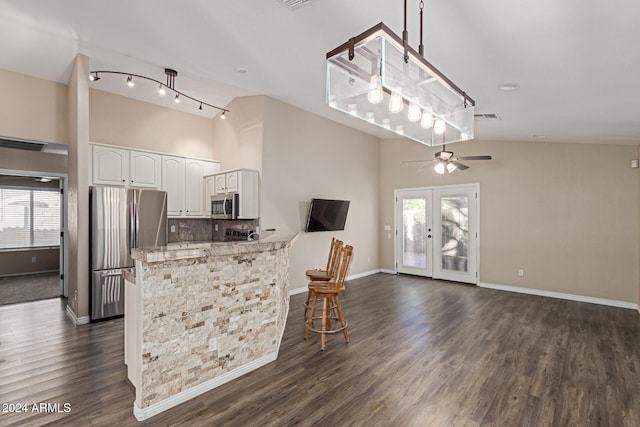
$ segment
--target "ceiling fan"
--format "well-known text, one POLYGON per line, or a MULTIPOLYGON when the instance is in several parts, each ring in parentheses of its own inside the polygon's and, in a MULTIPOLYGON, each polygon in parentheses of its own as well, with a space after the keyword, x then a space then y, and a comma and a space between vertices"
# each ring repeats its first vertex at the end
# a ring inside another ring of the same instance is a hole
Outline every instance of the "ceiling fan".
MULTIPOLYGON (((435 159, 431 160, 419 160, 403 161, 403 163, 422 163, 426 162, 435 163, 434 170, 439 174, 451 173, 457 169, 461 170, 465 170, 470 167, 460 162, 461 160, 465 161, 470 160, 493 160, 491 155, 464 156, 458 157, 454 157, 454 153, 451 151, 447 151, 444 143, 443 145, 442 151, 435 153, 435 159)), ((418 170, 419 173, 431 165, 426 165, 418 170)))

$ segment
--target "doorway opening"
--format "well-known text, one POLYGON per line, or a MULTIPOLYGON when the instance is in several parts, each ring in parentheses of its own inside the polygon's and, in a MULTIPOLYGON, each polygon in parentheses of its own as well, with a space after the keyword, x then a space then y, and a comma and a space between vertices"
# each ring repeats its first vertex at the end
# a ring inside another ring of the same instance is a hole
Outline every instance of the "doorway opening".
POLYGON ((0 174, 0 282, 0 305, 5 305, 67 296, 67 279, 64 274, 67 264, 65 223, 66 190, 66 175, 57 173, 10 170, 1 169, 0 174))
POLYGON ((478 284, 479 246, 479 184, 403 189, 395 190, 395 262, 396 272, 434 278, 473 284, 478 284))

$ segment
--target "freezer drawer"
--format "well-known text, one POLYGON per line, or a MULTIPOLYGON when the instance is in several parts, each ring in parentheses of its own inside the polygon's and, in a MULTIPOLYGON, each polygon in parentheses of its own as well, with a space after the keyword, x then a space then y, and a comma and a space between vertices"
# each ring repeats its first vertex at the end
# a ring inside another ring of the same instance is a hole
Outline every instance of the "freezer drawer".
POLYGON ((91 300, 91 320, 99 320, 124 315, 124 293, 125 293, 123 273, 125 269, 112 269, 108 270, 92 271, 91 300))

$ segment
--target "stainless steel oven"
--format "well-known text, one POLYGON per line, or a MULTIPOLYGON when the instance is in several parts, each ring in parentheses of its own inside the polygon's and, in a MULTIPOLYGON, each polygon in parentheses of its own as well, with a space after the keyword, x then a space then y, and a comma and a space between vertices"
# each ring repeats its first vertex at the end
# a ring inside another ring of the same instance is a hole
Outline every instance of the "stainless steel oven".
POLYGON ((223 195, 211 196, 211 217, 218 219, 236 219, 238 214, 238 209, 239 197, 238 193, 230 193, 223 195))

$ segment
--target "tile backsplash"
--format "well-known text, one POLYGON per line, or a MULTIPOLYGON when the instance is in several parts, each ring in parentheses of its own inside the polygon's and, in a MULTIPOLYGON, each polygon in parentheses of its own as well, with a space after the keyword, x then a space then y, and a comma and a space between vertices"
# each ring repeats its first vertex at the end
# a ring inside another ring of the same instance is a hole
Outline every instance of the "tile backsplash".
POLYGON ((227 227, 255 229, 259 225, 259 220, 218 220, 203 218, 194 219, 182 218, 168 218, 168 243, 196 241, 224 241, 224 234, 227 227), (172 231, 173 227, 175 227, 175 231, 172 231))

